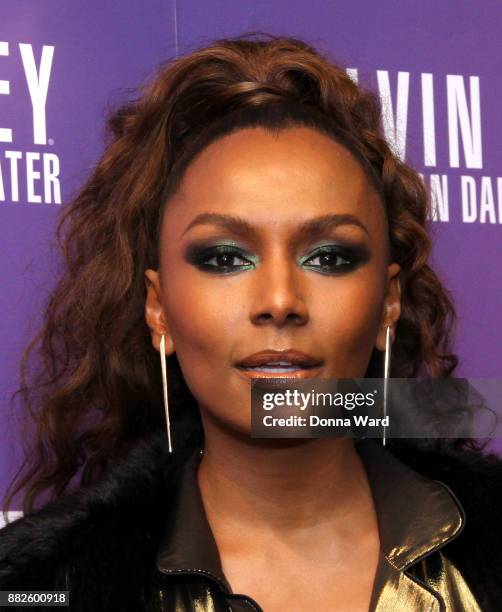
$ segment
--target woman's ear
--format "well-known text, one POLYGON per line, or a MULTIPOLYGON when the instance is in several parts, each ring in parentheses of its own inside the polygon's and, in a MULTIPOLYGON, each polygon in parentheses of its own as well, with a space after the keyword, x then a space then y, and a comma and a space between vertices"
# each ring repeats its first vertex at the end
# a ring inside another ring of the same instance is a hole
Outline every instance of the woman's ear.
POLYGON ((172 338, 168 328, 162 303, 160 281, 159 276, 157 271, 148 268, 145 272, 146 295, 145 308, 145 319, 151 333, 153 347, 160 352, 160 340, 163 333, 165 335, 166 355, 174 354, 174 346, 172 338))
POLYGON ((387 288, 382 317, 375 345, 378 350, 383 351, 385 350, 386 329, 389 324, 391 327, 391 340, 393 343, 395 336, 395 330, 401 314, 401 290, 399 278, 400 267, 398 263, 393 263, 388 266, 387 277, 387 288))

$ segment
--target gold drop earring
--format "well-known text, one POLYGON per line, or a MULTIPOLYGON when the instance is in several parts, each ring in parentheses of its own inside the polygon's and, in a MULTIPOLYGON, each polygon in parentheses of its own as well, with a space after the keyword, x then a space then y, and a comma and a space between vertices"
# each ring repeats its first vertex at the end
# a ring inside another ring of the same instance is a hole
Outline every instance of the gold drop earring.
POLYGON ((167 431, 168 438, 169 452, 171 453, 173 452, 171 442, 170 420, 169 415, 168 397, 167 376, 166 360, 165 349, 165 336, 166 335, 162 334, 160 342, 160 354, 162 375, 163 391, 163 397, 165 410, 167 431))
MULTIPOLYGON (((384 381, 383 396, 384 394, 383 403, 383 417, 385 418, 387 414, 387 404, 388 386, 388 382, 390 370, 390 364, 392 344, 391 339, 391 325, 387 325, 386 330, 385 352, 384 355, 384 381)), ((386 443, 385 430, 385 426, 384 424, 383 429, 382 443, 384 447, 386 443)))

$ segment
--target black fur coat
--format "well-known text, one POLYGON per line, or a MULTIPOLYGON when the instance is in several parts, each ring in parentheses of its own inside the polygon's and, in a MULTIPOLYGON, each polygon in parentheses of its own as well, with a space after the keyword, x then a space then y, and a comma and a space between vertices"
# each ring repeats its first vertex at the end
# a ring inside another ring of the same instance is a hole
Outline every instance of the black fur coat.
MULTIPOLYGON (((169 455, 164 433, 158 433, 140 442, 121 462, 114 465, 99 482, 58 500, 0 529, 0 590, 66 590, 70 585, 72 610, 133 610, 137 612, 147 609, 145 594, 152 585, 157 548, 165 522, 169 517, 170 501, 176 486, 176 476, 189 454, 189 449, 169 455)), ((464 531, 443 549, 462 574, 485 612, 502 611, 502 460, 495 455, 485 456, 467 452, 423 451, 403 446, 392 451, 400 459, 422 474, 446 483, 456 495, 465 509, 467 519, 464 531)))

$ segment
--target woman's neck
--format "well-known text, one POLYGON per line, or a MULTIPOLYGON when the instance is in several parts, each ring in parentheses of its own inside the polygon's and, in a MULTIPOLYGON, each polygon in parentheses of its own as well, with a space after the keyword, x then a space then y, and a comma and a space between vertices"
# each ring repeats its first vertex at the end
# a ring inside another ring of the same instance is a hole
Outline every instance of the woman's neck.
POLYGON ((198 481, 206 513, 218 543, 231 540, 236 534, 247 539, 272 537, 281 539, 296 538, 302 533, 321 542, 327 528, 333 535, 346 533, 349 522, 356 529, 375 529, 376 520, 371 492, 364 467, 351 438, 287 440, 254 439, 230 435, 218 429, 206 428, 204 452, 198 471, 198 481))

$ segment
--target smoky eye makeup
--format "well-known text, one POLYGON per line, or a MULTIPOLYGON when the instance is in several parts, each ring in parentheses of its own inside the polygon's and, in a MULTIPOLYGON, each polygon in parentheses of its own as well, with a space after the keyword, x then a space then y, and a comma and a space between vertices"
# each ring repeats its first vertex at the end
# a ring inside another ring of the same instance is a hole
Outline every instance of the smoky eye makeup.
POLYGON ((214 242, 202 241, 189 244, 185 251, 185 260, 199 269, 207 272, 219 274, 251 269, 257 265, 259 260, 257 256, 233 241, 220 241, 214 242))
POLYGON ((299 262, 304 268, 324 274, 334 275, 347 273, 356 269, 367 262, 370 258, 370 250, 363 244, 351 244, 336 242, 328 242, 309 249, 308 252, 301 256, 299 262))
MULTIPOLYGON (((237 242, 230 240, 209 240, 191 242, 186 248, 184 254, 185 261, 202 271, 217 274, 225 274, 253 269, 259 264, 260 258, 237 242)), ((369 249, 364 244, 350 244, 334 241, 322 243, 310 248, 297 259, 297 264, 307 270, 334 276, 349 273, 368 261, 370 257, 369 249)))

